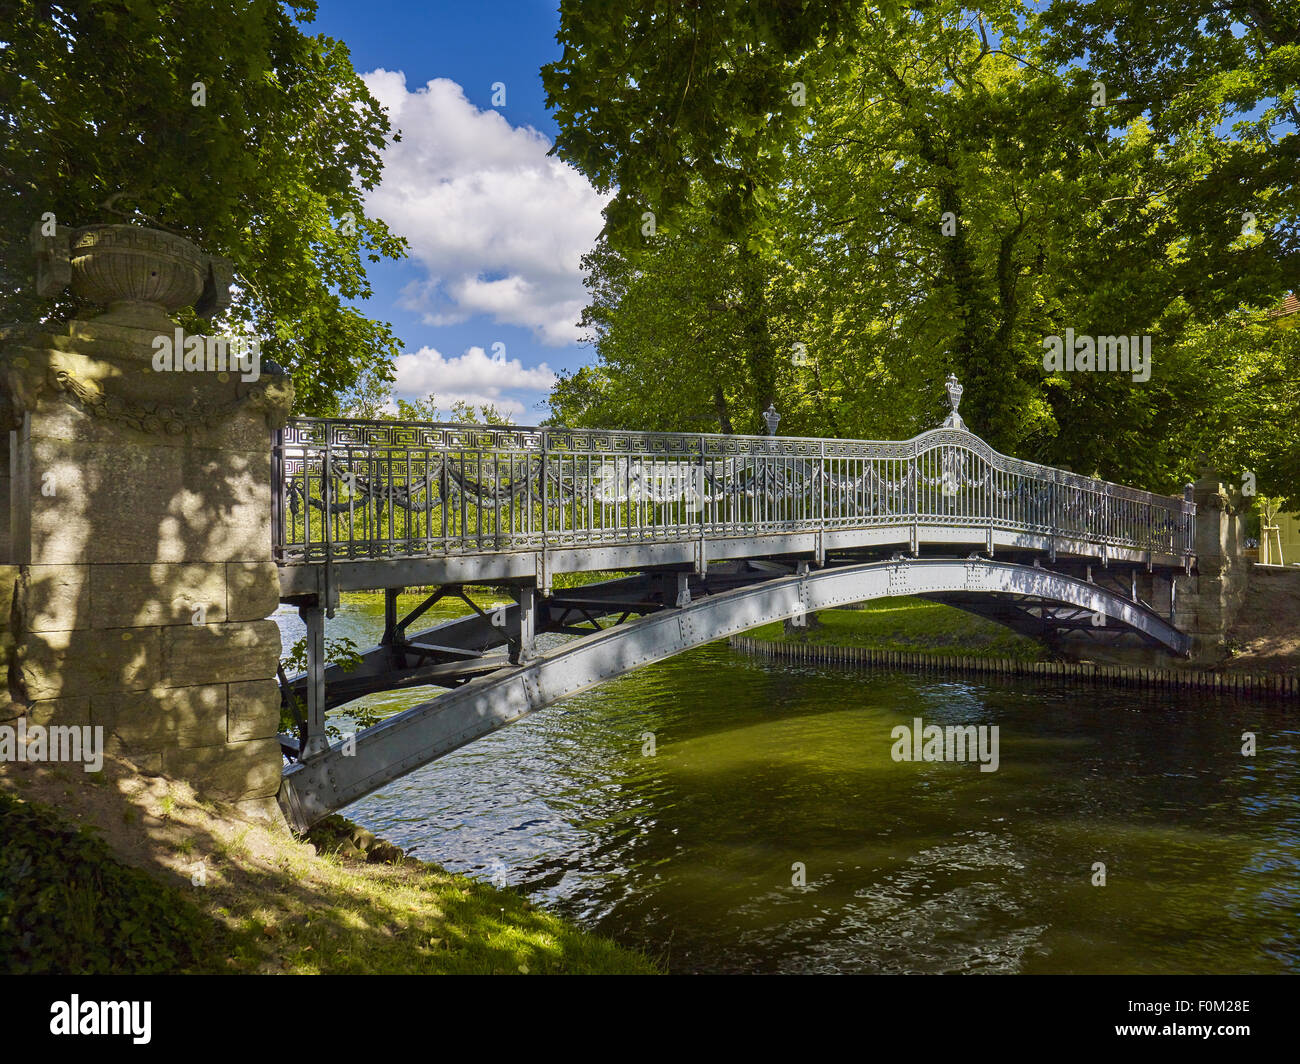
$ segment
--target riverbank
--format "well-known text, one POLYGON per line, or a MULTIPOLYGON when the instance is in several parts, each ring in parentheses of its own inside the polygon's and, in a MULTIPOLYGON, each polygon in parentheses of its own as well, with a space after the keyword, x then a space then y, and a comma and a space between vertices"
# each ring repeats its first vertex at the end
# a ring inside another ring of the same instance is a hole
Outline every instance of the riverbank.
POLYGON ((106 759, 102 773, 84 773, 78 765, 5 765, 0 773, 0 971, 69 973, 526 974, 652 974, 659 969, 650 959, 570 925, 512 890, 500 890, 406 856, 336 816, 301 841, 276 825, 197 798, 188 784, 139 774, 128 763, 106 759))
POLYGON ((764 626, 746 633, 748 637, 763 642, 818 647, 858 648, 924 657, 941 656, 964 658, 1006 659, 1026 662, 1047 660, 1047 652, 1038 642, 1015 633, 1003 626, 943 604, 910 597, 872 600, 851 609, 823 611, 815 615, 813 627, 786 630, 781 623, 764 626))
POLYGON ((1230 645, 1236 652, 1221 669, 1195 669, 1074 661, 1053 661, 1041 645, 990 622, 945 605, 912 598, 880 599, 850 610, 825 611, 817 615, 813 627, 785 629, 781 624, 768 625, 730 640, 730 646, 747 653, 800 663, 826 663, 964 674, 1055 677, 1105 684, 1123 684, 1176 689, 1200 689, 1288 698, 1300 697, 1296 640, 1278 635, 1274 624, 1285 630, 1295 619, 1284 614, 1295 603, 1272 596, 1266 610, 1257 604, 1242 614, 1232 632, 1244 642, 1230 645))

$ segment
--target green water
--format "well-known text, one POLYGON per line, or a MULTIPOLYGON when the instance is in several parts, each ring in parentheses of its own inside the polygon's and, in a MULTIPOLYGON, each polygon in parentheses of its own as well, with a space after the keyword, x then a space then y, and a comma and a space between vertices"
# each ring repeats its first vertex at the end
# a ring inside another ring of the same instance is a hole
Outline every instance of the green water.
MULTIPOLYGON (((663 959, 671 970, 707 972, 1294 972, 1300 970, 1300 741, 1294 710, 1263 702, 1018 681, 969 682, 757 661, 715 644, 621 678, 487 737, 353 805, 345 813, 416 855, 480 878, 503 881, 586 926, 663 959), (926 723, 998 726, 999 768, 982 773, 977 763, 894 762, 891 729, 919 717, 926 723), (1257 735, 1257 756, 1240 753, 1245 730, 1257 735), (1097 861, 1105 864, 1105 885, 1093 885, 1097 861), (803 865, 806 885, 794 884, 796 862, 803 865)), ((346 601, 326 632, 373 644, 383 626, 380 598, 346 601)), ((402 709, 437 693, 425 689, 376 696, 371 703, 402 709)), ((287 641, 302 631, 295 613, 279 617, 287 641)))

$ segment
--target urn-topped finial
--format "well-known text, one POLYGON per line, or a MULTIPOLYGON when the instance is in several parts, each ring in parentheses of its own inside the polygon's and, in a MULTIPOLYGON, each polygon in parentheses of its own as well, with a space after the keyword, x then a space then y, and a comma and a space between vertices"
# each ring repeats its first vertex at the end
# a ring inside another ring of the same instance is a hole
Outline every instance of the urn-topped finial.
POLYGON ((111 315, 165 315, 192 304, 200 317, 210 317, 229 305, 229 288, 234 275, 229 260, 201 252, 191 241, 170 232, 130 225, 92 225, 76 229, 39 223, 32 228, 31 243, 37 267, 37 293, 48 298, 68 286, 75 295, 108 307, 111 315))
POLYGON ((941 426, 947 428, 965 429, 966 427, 958 412, 959 406, 963 392, 963 388, 955 374, 949 373, 946 379, 946 389, 951 411, 941 426))
POLYGON ((774 403, 770 403, 768 408, 762 415, 767 427, 768 435, 775 436, 781 416, 775 409, 774 403))

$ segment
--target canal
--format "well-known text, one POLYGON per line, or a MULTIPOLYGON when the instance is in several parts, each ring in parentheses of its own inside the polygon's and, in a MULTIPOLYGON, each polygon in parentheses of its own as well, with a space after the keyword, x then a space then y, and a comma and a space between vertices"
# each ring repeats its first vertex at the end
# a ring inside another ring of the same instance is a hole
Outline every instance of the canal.
MULTIPOLYGON (((1300 971, 1300 734, 1292 704, 1016 680, 963 681, 756 660, 714 644, 636 672, 552 707, 417 771, 342 811, 383 838, 453 871, 513 887, 588 928, 650 954, 675 972, 1272 973, 1300 971), (998 726, 998 771, 980 772, 978 762, 895 762, 891 731, 914 721, 998 726), (1256 756, 1242 756, 1244 732, 1256 736, 1256 756)), ((382 633, 382 595, 347 597, 326 632, 372 646, 382 633)), ((396 711, 436 696, 436 688, 372 696, 365 704, 396 711)), ((277 613, 286 646, 303 633, 295 610, 277 613)), ((427 623, 466 611, 445 604, 427 623)))

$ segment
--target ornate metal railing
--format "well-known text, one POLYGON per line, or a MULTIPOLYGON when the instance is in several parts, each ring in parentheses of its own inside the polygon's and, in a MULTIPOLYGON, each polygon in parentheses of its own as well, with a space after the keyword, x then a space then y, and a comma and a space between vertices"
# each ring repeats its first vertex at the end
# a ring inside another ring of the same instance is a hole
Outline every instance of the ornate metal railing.
POLYGON ((901 442, 453 425, 426 423, 296 418, 276 435, 273 452, 275 471, 275 555, 282 564, 608 545, 911 525, 1023 532, 1187 559, 1192 549, 1193 504, 1001 455, 964 428, 955 412, 943 427, 901 442))

